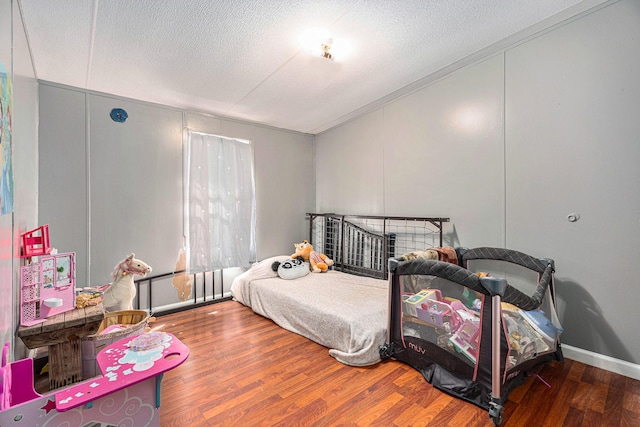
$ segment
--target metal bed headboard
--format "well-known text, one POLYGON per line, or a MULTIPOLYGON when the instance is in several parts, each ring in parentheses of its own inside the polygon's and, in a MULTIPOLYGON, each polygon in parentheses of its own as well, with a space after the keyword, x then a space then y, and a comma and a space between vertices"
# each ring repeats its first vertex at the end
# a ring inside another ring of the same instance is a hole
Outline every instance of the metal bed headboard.
POLYGON ((309 240, 316 251, 324 253, 334 261, 334 269, 352 274, 386 279, 388 272, 387 259, 413 251, 443 246, 443 223, 449 222, 449 218, 433 217, 414 217, 355 215, 328 213, 307 213, 310 222, 309 240))

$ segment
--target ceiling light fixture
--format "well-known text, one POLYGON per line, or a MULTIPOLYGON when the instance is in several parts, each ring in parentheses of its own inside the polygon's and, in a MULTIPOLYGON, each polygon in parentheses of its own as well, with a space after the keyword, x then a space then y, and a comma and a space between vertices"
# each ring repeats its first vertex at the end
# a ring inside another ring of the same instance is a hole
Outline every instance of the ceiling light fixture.
POLYGON ((319 56, 326 59, 333 60, 335 54, 332 50, 334 44, 334 40, 328 30, 324 28, 310 28, 303 33, 300 38, 300 46, 314 56, 319 56))
POLYGON ((330 51, 332 45, 332 41, 333 40, 329 39, 328 40, 321 44, 321 57, 331 60, 333 59, 332 55, 330 51))

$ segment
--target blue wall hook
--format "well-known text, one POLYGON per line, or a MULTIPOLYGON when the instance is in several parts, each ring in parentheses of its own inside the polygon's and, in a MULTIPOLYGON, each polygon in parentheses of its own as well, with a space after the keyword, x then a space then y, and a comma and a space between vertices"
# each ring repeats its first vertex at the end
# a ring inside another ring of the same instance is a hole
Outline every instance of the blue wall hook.
POLYGON ((127 112, 123 109, 117 108, 115 108, 111 110, 110 115, 111 119, 116 122, 123 123, 125 122, 128 117, 128 116, 127 112))

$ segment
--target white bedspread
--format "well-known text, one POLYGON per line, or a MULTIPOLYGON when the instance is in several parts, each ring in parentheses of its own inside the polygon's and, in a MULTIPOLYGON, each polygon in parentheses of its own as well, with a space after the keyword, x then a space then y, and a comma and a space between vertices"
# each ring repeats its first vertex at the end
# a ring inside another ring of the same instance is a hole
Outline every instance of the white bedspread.
POLYGON ((281 327, 301 335, 329 348, 329 354, 344 364, 355 366, 371 365, 380 361, 379 349, 387 340, 388 281, 357 276, 330 270, 325 273, 311 273, 301 278, 290 280, 281 279, 271 269, 271 265, 274 261, 288 258, 288 256, 279 256, 262 261, 234 279, 230 290, 234 299, 251 308, 257 313, 272 320, 281 327))

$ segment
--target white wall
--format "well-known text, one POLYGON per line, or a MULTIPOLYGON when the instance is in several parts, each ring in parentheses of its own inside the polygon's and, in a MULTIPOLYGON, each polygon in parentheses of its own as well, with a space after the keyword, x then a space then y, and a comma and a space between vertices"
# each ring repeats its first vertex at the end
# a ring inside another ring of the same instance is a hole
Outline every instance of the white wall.
POLYGON ((317 150, 316 167, 319 187, 323 177, 334 176, 330 189, 318 190, 317 210, 372 214, 438 216, 450 217, 445 244, 469 246, 503 246, 556 260, 560 315, 565 331, 562 337, 564 344, 636 364, 640 363, 640 338, 637 333, 638 269, 637 256, 640 243, 640 194, 634 186, 639 182, 640 88, 640 1, 624 0, 576 18, 450 74, 363 117, 316 136, 317 150), (574 211, 581 215, 579 222, 569 223, 566 216, 574 211), (334 157, 319 154, 334 150, 334 157))

